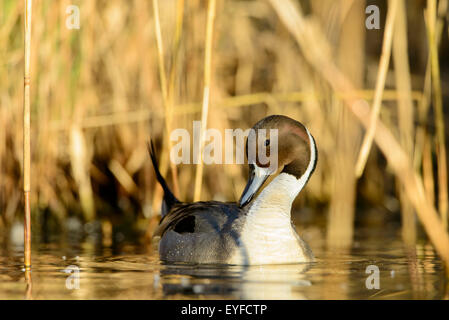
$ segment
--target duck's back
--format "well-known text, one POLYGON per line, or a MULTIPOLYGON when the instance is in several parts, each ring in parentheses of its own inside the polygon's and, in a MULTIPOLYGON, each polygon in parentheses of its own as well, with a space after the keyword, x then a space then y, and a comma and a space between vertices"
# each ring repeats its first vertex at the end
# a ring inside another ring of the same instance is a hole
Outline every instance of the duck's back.
POLYGON ((235 203, 230 202, 226 203, 214 201, 206 202, 184 203, 176 204, 168 214, 164 216, 155 232, 155 236, 162 236, 159 245, 159 251, 161 260, 168 262, 207 263, 227 263, 232 255, 238 247, 238 234, 241 229, 244 213, 240 207, 235 203))

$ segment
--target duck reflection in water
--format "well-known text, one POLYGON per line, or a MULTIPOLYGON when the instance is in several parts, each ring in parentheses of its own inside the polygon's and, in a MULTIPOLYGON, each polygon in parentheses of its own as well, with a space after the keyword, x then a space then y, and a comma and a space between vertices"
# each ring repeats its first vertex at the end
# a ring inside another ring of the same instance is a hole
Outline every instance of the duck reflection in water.
POLYGON ((227 297, 235 299, 280 299, 284 300, 293 299, 298 300, 307 298, 302 289, 311 285, 305 274, 310 267, 310 263, 250 266, 203 265, 171 264, 165 264, 160 271, 160 275, 162 291, 165 296, 184 295, 202 295, 222 297, 227 297))

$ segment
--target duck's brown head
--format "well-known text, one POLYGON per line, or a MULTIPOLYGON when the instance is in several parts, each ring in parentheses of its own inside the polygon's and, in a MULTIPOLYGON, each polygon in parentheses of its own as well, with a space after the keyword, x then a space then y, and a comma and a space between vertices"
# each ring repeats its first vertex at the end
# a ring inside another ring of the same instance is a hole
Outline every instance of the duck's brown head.
POLYGON ((251 130, 247 140, 246 149, 249 166, 249 178, 246 186, 239 201, 241 207, 250 202, 253 197, 258 191, 269 176, 277 172, 283 173, 294 176, 303 187, 307 182, 315 168, 317 160, 317 150, 314 138, 305 126, 299 122, 288 117, 280 115, 273 115, 265 118, 256 123, 251 130))

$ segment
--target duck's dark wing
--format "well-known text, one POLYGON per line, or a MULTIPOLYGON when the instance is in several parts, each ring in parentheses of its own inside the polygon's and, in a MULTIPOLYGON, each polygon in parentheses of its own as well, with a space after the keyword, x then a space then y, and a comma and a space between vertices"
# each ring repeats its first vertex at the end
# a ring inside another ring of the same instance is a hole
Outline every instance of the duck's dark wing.
POLYGON ((162 219, 153 236, 162 236, 166 231, 171 230, 180 233, 195 233, 219 231, 228 226, 242 213, 242 211, 235 202, 230 202, 206 201, 208 202, 182 203, 178 203, 173 206, 171 211, 166 214, 162 219))

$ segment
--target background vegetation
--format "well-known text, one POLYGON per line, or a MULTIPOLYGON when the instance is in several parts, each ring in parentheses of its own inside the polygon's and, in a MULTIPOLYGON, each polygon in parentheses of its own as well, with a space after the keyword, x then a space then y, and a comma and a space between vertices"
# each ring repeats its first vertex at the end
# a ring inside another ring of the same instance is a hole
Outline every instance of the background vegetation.
MULTIPOLYGON (((31 81, 32 209, 34 237, 46 241, 76 231, 97 234, 104 245, 131 238, 148 239, 158 219, 161 196, 147 153, 146 142, 152 137, 160 154, 161 170, 181 200, 190 201, 194 199, 196 166, 190 165, 172 166, 168 160, 169 141, 166 134, 176 127, 192 130, 192 120, 200 120, 208 110, 207 126, 224 132, 225 128, 248 128, 267 114, 285 114, 306 124, 315 136, 319 151, 318 167, 306 189, 295 203, 295 220, 325 228, 328 246, 350 246, 357 225, 386 226, 397 223, 405 243, 413 244, 424 229, 442 257, 449 262, 446 137, 447 116, 443 109, 449 102, 448 1, 362 1, 358 0, 282 1, 217 0, 211 39, 206 30, 210 2, 197 0, 132 1, 124 0, 92 1, 43 1, 33 2, 31 81), (367 30, 365 9, 372 3, 380 8, 380 29, 367 30), (66 28, 66 7, 73 4, 80 8, 80 30, 66 28), (207 71, 210 75, 210 103, 202 106, 204 88, 208 81, 207 71), (208 41, 212 39, 210 69, 205 54, 208 41)), ((14 226, 22 221, 22 186, 23 12, 23 1, 3 0, 0 4, 0 231, 2 242, 8 242, 14 226)), ((206 165, 202 174, 201 199, 237 200, 245 187, 247 167, 240 165, 206 165)))

